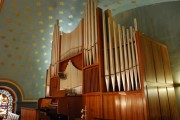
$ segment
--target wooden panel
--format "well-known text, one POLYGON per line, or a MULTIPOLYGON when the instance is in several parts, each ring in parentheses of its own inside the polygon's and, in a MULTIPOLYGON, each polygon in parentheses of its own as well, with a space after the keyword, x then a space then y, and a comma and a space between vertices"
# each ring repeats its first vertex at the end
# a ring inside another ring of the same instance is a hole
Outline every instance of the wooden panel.
POLYGON ((102 109, 101 96, 99 95, 88 95, 88 97, 87 95, 85 99, 86 103, 85 104, 87 112, 86 110, 86 119, 89 120, 97 118, 100 119, 98 118, 102 118, 102 114, 101 107, 102 109))
POLYGON ((136 100, 137 104, 133 105, 135 104, 132 104, 134 108, 135 106, 136 108, 137 109, 132 112, 136 114, 137 114, 138 118, 137 116, 137 120, 146 120, 147 119, 146 116, 146 109, 144 109, 145 107, 143 106, 146 106, 146 102, 145 104, 144 101, 145 98, 143 94, 137 94, 131 97, 133 98, 131 99, 136 100), (138 113, 135 113, 136 112, 138 113))
POLYGON ((57 91, 57 78, 55 77, 53 78, 51 78, 50 83, 50 96, 55 96, 57 91))
POLYGON ((59 98, 58 107, 58 113, 60 114, 67 115, 69 120, 74 120, 76 118, 80 118, 81 116, 82 102, 82 98, 81 96, 77 96, 75 97, 63 97, 59 98))
POLYGON ((151 43, 148 38, 144 36, 141 34, 139 34, 140 44, 142 45, 140 45, 142 50, 141 51, 141 56, 143 57, 142 59, 144 72, 146 80, 146 81, 155 82, 156 82, 155 72, 154 65, 152 50, 152 46, 151 43))
MULTIPOLYGON (((115 100, 114 95, 103 95, 103 115, 104 117, 102 118, 107 119, 115 119, 115 100)), ((118 100, 120 99, 116 98, 117 101, 120 101, 118 100)))
POLYGON ((50 83, 50 96, 55 97, 64 97, 65 95, 65 90, 59 90, 59 83, 60 81, 58 76, 51 78, 50 83))
POLYGON ((164 88, 158 88, 159 94, 160 107, 161 111, 161 119, 164 120, 170 120, 171 119, 170 116, 169 101, 168 100, 167 91, 166 87, 164 88))
POLYGON ((146 111, 145 109, 144 111, 144 105, 145 105, 143 100, 144 98, 142 94, 132 94, 130 93, 126 95, 110 94, 103 95, 103 119, 121 120, 143 120, 148 119, 145 117, 146 111))
POLYGON ((99 68, 97 67, 91 67, 93 68, 88 68, 84 70, 84 87, 85 93, 95 92, 99 92, 99 68))
POLYGON ((157 87, 147 87, 147 91, 148 101, 148 106, 149 110, 148 119, 151 120, 160 120, 161 118, 160 107, 159 102, 159 98, 158 94, 157 87))
POLYGON ((173 120, 179 120, 179 118, 178 114, 176 101, 174 87, 169 87, 168 89, 167 87, 168 95, 169 103, 171 118, 173 120))
POLYGON ((126 111, 127 113, 126 104, 126 95, 125 97, 124 95, 120 97, 120 104, 121 108, 120 106, 121 112, 121 116, 122 114, 121 118, 122 120, 126 120, 126 111))
MULTIPOLYGON (((136 110, 140 109, 136 106, 137 105, 139 104, 135 104, 133 105, 132 102, 132 101, 136 101, 137 97, 136 99, 135 95, 133 99, 132 96, 134 95, 127 95, 126 98, 126 107, 127 111, 126 109, 127 113, 127 118, 125 119, 130 120, 134 119, 133 118, 132 116, 133 112, 134 112, 136 111, 132 111, 132 106, 133 106, 135 106, 139 109, 136 110)), ((143 114, 142 113, 142 115, 143 115, 143 114)))
POLYGON ((164 70, 166 81, 166 83, 173 83, 172 75, 171 71, 170 62, 167 49, 166 47, 162 47, 161 49, 162 51, 162 56, 163 60, 164 70))
POLYGON ((121 110, 120 97, 119 95, 116 95, 114 96, 115 102, 114 101, 116 109, 115 112, 116 117, 115 115, 115 117, 120 119, 122 115, 121 114, 122 111, 121 110))
POLYGON ((164 83, 165 83, 164 71, 162 57, 161 47, 157 44, 153 42, 152 41, 152 46, 154 61, 155 70, 156 74, 156 78, 157 82, 164 83))
POLYGON ((139 120, 138 118, 139 114, 138 116, 137 111, 139 108, 137 110, 137 106, 136 106, 138 102, 137 98, 136 100, 135 98, 137 97, 133 96, 134 100, 133 98, 131 102, 132 106, 131 108, 132 114, 131 115, 133 119, 134 120, 139 120))
POLYGON ((33 108, 29 108, 21 107, 21 120, 38 120, 38 110, 33 108))

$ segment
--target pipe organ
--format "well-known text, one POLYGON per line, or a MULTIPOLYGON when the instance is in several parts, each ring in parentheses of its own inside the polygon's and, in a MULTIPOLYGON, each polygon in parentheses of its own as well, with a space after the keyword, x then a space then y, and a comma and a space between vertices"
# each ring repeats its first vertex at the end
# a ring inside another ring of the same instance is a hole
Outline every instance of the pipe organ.
POLYGON ((84 21, 81 21, 78 26, 73 32, 69 33, 62 33, 61 40, 61 49, 60 60, 64 60, 64 59, 68 58, 68 57, 81 52, 82 50, 82 34, 83 26, 82 22, 84 21))
POLYGON ((104 56, 105 75, 105 79, 107 90, 108 92, 109 90, 109 83, 111 80, 112 84, 113 91, 115 91, 115 83, 117 83, 118 89, 118 91, 124 91, 137 90, 141 88, 141 85, 139 73, 139 64, 137 50, 135 33, 137 30, 137 23, 135 18, 134 21, 134 29, 131 25, 127 30, 124 26, 121 27, 118 23, 118 25, 114 22, 113 18, 111 15, 111 11, 107 10, 103 15, 102 13, 103 19, 103 28, 104 56))
MULTIPOLYGON (((115 23, 110 10, 104 11, 96 6, 96 0, 87 0, 87 3, 84 16, 75 30, 70 33, 64 33, 60 34, 59 25, 55 24, 54 28, 51 54, 52 54, 50 67, 47 71, 47 77, 46 92, 49 96, 58 98, 67 97, 64 93, 65 88, 72 89, 77 86, 80 88, 79 92, 70 99, 74 99, 77 95, 83 97, 83 103, 78 103, 80 107, 73 112, 78 115, 82 114, 83 119, 91 120, 92 119, 108 119, 119 120, 123 119, 132 120, 160 119, 169 118, 178 119, 177 109, 175 107, 175 96, 173 91, 172 93, 173 85, 172 76, 168 59, 168 54, 166 46, 139 32, 137 26, 137 21, 135 18, 132 26, 125 26, 115 23), (69 78, 63 80, 59 77, 59 73, 64 73, 71 74, 69 78), (163 88, 165 97, 159 94, 161 92, 159 88, 163 88), (80 112, 79 108, 83 108, 82 113, 80 112), (160 82, 156 79, 162 78, 160 82), (172 82, 166 81, 167 78, 172 82), (167 109, 167 112, 162 110, 167 109), (162 102, 164 100, 167 102, 162 102), (164 106, 169 106, 165 108, 164 106)), ((58 111, 61 111, 62 106, 58 104, 58 111)), ((69 116, 74 119, 81 117, 81 116, 69 116)))
POLYGON ((84 35, 84 66, 92 65, 93 64, 98 62, 98 49, 97 32, 97 26, 96 17, 97 19, 96 10, 96 3, 91 0, 88 0, 88 3, 85 9, 84 24, 84 32, 85 30, 84 35))

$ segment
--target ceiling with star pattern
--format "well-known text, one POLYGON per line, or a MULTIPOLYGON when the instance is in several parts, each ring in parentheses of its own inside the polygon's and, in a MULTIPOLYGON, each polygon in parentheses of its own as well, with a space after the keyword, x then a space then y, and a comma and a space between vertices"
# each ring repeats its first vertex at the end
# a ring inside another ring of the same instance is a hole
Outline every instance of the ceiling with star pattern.
MULTIPOLYGON (((50 63, 52 34, 53 30, 53 27, 57 20, 59 21, 60 29, 64 32, 70 32, 76 27, 78 23, 82 18, 84 14, 84 8, 86 4, 86 0, 4 0, 3 6, 0 12, 0 79, 4 78, 13 80, 20 84, 23 89, 25 93, 26 97, 32 98, 36 98, 43 97, 45 89, 46 70, 50 63)), ((175 1, 173 0, 97 0, 97 5, 104 10, 108 9, 112 10, 113 15, 134 8, 146 5, 160 3, 160 2, 175 1)))

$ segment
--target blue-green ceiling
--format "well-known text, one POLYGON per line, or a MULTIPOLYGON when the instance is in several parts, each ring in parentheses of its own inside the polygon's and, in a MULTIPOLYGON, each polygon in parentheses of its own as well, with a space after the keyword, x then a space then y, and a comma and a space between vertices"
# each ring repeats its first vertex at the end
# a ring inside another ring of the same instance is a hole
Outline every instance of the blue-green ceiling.
MULTIPOLYGON (((52 34, 53 30, 53 25, 58 18, 60 25, 60 29, 65 32, 71 32, 75 28, 79 21, 83 17, 84 11, 84 7, 86 3, 86 0, 5 0, 2 10, 0 12, 0 79, 4 78, 13 80, 20 84, 23 89, 25 93, 25 97, 30 98, 36 98, 43 97, 45 89, 46 70, 50 63, 52 34)), ((176 1, 174 0, 96 0, 98 1, 97 5, 105 10, 106 9, 111 9, 114 15, 120 12, 130 9, 146 5, 170 1, 176 1)))

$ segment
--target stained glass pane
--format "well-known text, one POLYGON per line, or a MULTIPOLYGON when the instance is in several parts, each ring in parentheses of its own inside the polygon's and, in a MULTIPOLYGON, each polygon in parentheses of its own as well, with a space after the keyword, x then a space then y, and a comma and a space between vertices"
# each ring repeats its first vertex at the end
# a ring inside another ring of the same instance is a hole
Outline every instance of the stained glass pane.
POLYGON ((8 107, 8 111, 12 112, 13 108, 13 98, 11 94, 6 90, 2 89, 0 89, 0 93, 3 94, 8 98, 9 102, 8 107))

